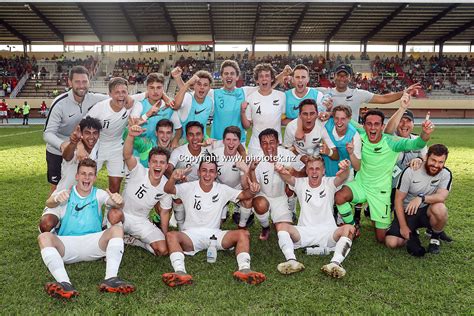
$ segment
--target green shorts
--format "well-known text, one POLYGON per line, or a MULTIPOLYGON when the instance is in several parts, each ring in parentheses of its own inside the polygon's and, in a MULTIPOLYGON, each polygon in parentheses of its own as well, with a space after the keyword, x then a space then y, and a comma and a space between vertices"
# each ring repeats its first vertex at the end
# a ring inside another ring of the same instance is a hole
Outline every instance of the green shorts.
POLYGON ((392 221, 391 215, 391 211, 390 204, 391 206, 390 197, 391 192, 390 188, 384 191, 379 189, 380 188, 369 189, 365 187, 361 184, 361 181, 357 179, 346 184, 352 191, 353 199, 351 203, 355 204, 367 202, 369 206, 370 210, 370 214, 371 220, 375 222, 375 227, 378 229, 388 229, 392 221))

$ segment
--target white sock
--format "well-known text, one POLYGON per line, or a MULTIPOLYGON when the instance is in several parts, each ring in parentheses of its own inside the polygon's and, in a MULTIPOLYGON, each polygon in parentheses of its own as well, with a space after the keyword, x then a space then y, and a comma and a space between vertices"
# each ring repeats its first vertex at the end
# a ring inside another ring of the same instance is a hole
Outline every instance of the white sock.
POLYGON ((252 212, 252 208, 250 208, 240 207, 240 216, 239 227, 246 227, 247 221, 250 216, 252 212))
POLYGON ((245 252, 242 252, 238 254, 236 258, 237 259, 238 267, 239 270, 248 269, 250 269, 250 257, 249 253, 245 252))
POLYGON ((175 272, 181 271, 186 273, 185 265, 184 260, 185 258, 184 253, 180 252, 174 252, 170 254, 170 260, 173 268, 175 272))
POLYGON ((41 254, 43 261, 47 267, 50 272, 57 282, 66 282, 71 283, 66 271, 62 258, 56 248, 52 247, 46 247, 41 250, 41 254))
POLYGON ((144 242, 137 238, 129 235, 125 235, 124 238, 124 244, 131 245, 135 246, 140 247, 150 252, 154 255, 156 254, 150 244, 145 244, 144 242))
POLYGON ((184 205, 183 204, 173 203, 173 209, 175 218, 179 229, 181 230, 184 223, 185 217, 184 205))
POLYGON ((294 194, 290 197, 288 197, 288 206, 289 210, 293 213, 296 213, 296 203, 297 199, 295 194, 294 194))
POLYGON ((256 216, 260 223, 263 229, 269 227, 269 213, 268 211, 262 215, 256 213, 256 216))
POLYGON ((119 267, 122 259, 124 248, 123 238, 111 238, 108 243, 106 250, 106 270, 105 279, 108 279, 112 277, 116 277, 118 273, 119 267))
POLYGON ((335 247, 334 254, 331 260, 331 262, 335 262, 339 264, 341 264, 344 260, 348 254, 351 248, 352 242, 352 240, 347 237, 342 236, 337 242, 335 247))
POLYGON ((228 206, 229 205, 225 205, 222 210, 221 217, 222 220, 225 220, 227 218, 228 206))
POLYGON ((286 231, 279 231, 277 234, 278 238, 278 242, 279 246, 287 261, 292 259, 296 261, 296 258, 294 252, 294 244, 291 238, 289 233, 286 231))

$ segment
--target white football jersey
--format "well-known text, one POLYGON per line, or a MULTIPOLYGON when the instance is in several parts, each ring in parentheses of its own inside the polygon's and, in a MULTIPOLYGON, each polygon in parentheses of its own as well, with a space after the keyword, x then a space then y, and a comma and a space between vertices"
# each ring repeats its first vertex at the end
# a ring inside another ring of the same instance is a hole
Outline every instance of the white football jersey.
POLYGON ((323 177, 320 187, 314 188, 310 187, 308 177, 303 178, 296 178, 294 190, 297 195, 300 205, 300 214, 298 222, 298 226, 324 226, 328 228, 337 228, 333 215, 334 196, 337 190, 334 184, 335 177, 323 177))
POLYGON ((214 182, 212 189, 208 192, 204 192, 201 188, 198 181, 176 184, 176 196, 183 201, 185 212, 185 221, 183 226, 183 230, 194 228, 203 228, 220 229, 222 210, 227 203, 230 201, 237 203, 239 195, 242 191, 231 188, 226 185, 214 182))
POLYGON ((185 169, 191 166, 192 170, 187 176, 188 181, 193 181, 198 180, 198 170, 200 162, 202 156, 209 153, 205 147, 201 147, 201 152, 199 156, 193 156, 190 152, 188 148, 188 144, 183 144, 185 145, 180 146, 173 150, 170 157, 169 162, 171 164, 177 169, 185 169))
POLYGON ((323 139, 329 148, 334 148, 335 146, 328 134, 324 126, 326 124, 318 119, 316 120, 315 125, 311 132, 305 135, 303 140, 295 141, 295 135, 297 127, 297 119, 295 119, 288 124, 285 130, 284 142, 284 146, 289 147, 294 146, 299 154, 306 155, 315 155, 319 154, 321 142, 323 139))
MULTIPOLYGON (((260 186, 260 192, 264 193, 267 197, 278 197, 286 195, 285 190, 285 182, 281 178, 278 172, 275 171, 274 166, 276 164, 266 161, 261 161, 258 165, 255 170, 256 178, 260 186)), ((297 161, 296 155, 290 151, 282 147, 278 147, 278 163, 284 166, 288 167, 292 167, 297 170, 300 170, 302 163, 297 161)))
MULTIPOLYGON (((61 166, 61 179, 56 188, 53 194, 54 194, 63 190, 69 190, 71 186, 76 184, 75 176, 76 176, 79 161, 77 159, 76 155, 76 151, 73 158, 69 161, 63 160, 61 166)), ((89 158, 97 162, 98 156, 99 140, 97 142, 89 154, 89 158)))
POLYGON ((130 109, 122 108, 119 112, 115 112, 110 105, 111 99, 100 102, 93 106, 91 110, 87 113, 92 117, 99 119, 102 124, 102 129, 100 133, 100 137, 99 160, 107 160, 108 157, 114 156, 119 152, 121 153, 123 149, 123 141, 122 137, 124 130, 128 123, 129 116, 136 117, 140 117, 142 110, 142 104, 135 101, 134 106, 130 109))
POLYGON ((241 183, 241 177, 242 173, 235 165, 237 161, 242 160, 242 157, 238 153, 234 156, 224 156, 224 147, 220 147, 211 151, 211 154, 217 158, 218 168, 218 176, 217 181, 221 183, 225 184, 233 188, 240 187, 241 183))
POLYGON ((259 149, 260 145, 258 137, 262 131, 268 128, 273 128, 279 133, 279 144, 282 140, 281 135, 281 116, 285 113, 286 97, 284 93, 274 89, 271 94, 267 96, 263 96, 257 91, 249 96, 246 101, 249 103, 245 114, 248 120, 252 120, 252 135, 248 147, 250 148, 259 149))
POLYGON ((163 175, 158 186, 153 186, 150 182, 148 173, 149 169, 144 167, 143 165, 137 162, 135 168, 131 170, 126 179, 125 186, 122 194, 124 201, 124 205, 123 209, 124 213, 147 218, 150 211, 154 207, 156 203, 160 202, 160 206, 164 209, 171 209, 172 205, 172 196, 164 192, 164 186, 168 179, 163 175))

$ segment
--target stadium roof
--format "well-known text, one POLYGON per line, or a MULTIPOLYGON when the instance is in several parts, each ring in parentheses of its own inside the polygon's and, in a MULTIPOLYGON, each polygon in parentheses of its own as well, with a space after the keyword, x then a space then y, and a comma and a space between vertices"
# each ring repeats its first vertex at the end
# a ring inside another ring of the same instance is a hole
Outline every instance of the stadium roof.
POLYGON ((243 42, 281 42, 328 41, 393 43, 420 42, 438 43, 453 42, 474 44, 474 5, 472 1, 456 3, 450 2, 373 2, 297 2, 293 1, 249 2, 244 0, 237 2, 196 1, 190 2, 153 2, 149 1, 121 2, 56 1, 52 2, 0 2, 0 42, 11 43, 20 41, 29 43, 52 42, 76 43, 81 42, 184 42, 188 41, 243 42))

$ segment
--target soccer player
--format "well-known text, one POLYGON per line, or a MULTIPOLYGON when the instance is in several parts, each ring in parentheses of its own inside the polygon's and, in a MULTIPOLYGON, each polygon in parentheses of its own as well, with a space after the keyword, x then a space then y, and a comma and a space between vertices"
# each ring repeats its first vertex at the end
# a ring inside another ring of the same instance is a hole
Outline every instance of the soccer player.
POLYGON ((281 119, 285 110, 286 98, 283 92, 273 89, 273 84, 276 79, 276 72, 272 66, 264 63, 265 64, 258 64, 254 69, 254 78, 259 87, 258 91, 250 95, 242 105, 241 118, 243 127, 247 129, 252 125, 252 135, 248 147, 249 154, 257 154, 260 150, 258 136, 264 129, 271 128, 278 131, 278 143, 282 143, 281 130, 281 119))
POLYGON ((316 89, 308 86, 309 81, 310 79, 309 70, 304 64, 299 64, 294 67, 292 77, 292 83, 294 88, 285 91, 286 98, 285 119, 281 122, 285 125, 298 117, 299 113, 299 106, 301 102, 305 99, 313 99, 318 106, 318 112, 323 112, 327 110, 322 104, 323 94, 316 89))
POLYGON ((61 178, 62 151, 67 144, 69 137, 81 120, 88 112, 95 103, 110 98, 106 95, 87 92, 90 84, 88 70, 82 66, 74 66, 69 73, 68 84, 71 89, 67 92, 57 97, 52 103, 44 128, 43 138, 46 144, 47 178, 51 186, 50 194, 54 191, 61 178))
POLYGON ((100 134, 100 147, 98 159, 98 171, 105 162, 107 168, 109 181, 109 188, 111 192, 119 192, 122 179, 125 174, 124 162, 122 153, 123 149, 123 144, 122 135, 127 124, 129 116, 134 117, 139 117, 142 111, 142 107, 141 103, 135 101, 131 108, 128 104, 128 81, 122 78, 117 77, 110 80, 108 85, 110 100, 105 100, 96 104, 89 112, 89 115, 100 120, 102 124, 102 130, 100 134))
POLYGON ((450 170, 444 166, 448 155, 448 151, 447 147, 441 144, 435 144, 428 148, 426 160, 419 169, 406 168, 402 173, 397 188, 395 196, 395 210, 396 216, 387 234, 385 241, 386 246, 390 248, 400 247, 406 245, 409 253, 415 256, 424 256, 425 250, 421 245, 416 229, 422 227, 427 227, 432 229, 431 237, 428 248, 428 252, 436 254, 440 252, 440 239, 448 218, 448 210, 445 203, 451 189, 452 177, 450 170))
MULTIPOLYGON (((380 95, 374 94, 368 91, 360 89, 354 89, 347 87, 350 81, 353 73, 352 68, 348 65, 342 64, 337 67, 335 71, 335 88, 328 88, 318 87, 317 89, 326 95, 329 95, 332 100, 333 107, 342 104, 351 107, 353 119, 358 123, 359 117, 359 111, 362 103, 383 104, 394 102, 400 99, 403 95, 404 91, 380 95)), ((420 84, 414 84, 404 90, 410 94, 416 93, 416 90, 420 88, 420 84)))
POLYGON ((336 193, 335 200, 339 211, 345 223, 354 224, 354 221, 349 202, 354 203, 359 203, 368 202, 370 209, 370 215, 371 219, 375 224, 377 241, 382 242, 384 241, 386 229, 390 226, 391 221, 390 214, 391 175, 398 156, 400 152, 410 150, 420 149, 424 147, 429 139, 434 127, 430 121, 425 121, 422 125, 423 130, 421 136, 413 140, 399 138, 383 133, 385 116, 380 110, 369 110, 364 118, 364 122, 363 129, 358 128, 362 143, 362 158, 360 171, 355 175, 355 180, 344 185, 342 189, 336 193))
MULTIPOLYGON (((83 147, 89 155, 88 157, 96 162, 98 153, 98 142, 100 131, 102 127, 100 121, 89 116, 85 117, 87 118, 82 119, 75 131, 71 134, 69 144, 66 145, 63 152, 63 161, 61 167, 61 179, 58 184, 56 189, 51 195, 54 200, 54 196, 62 192, 67 191, 76 183, 76 176, 78 164, 80 160, 76 150, 78 143, 82 143, 83 147)), ((59 221, 59 214, 44 214, 41 218, 39 227, 41 232, 48 232, 53 230, 57 225, 59 221)), ((53 205, 46 205, 46 210, 49 208, 53 208, 53 205)))
MULTIPOLYGON (((183 180, 188 181, 194 181, 198 180, 198 167, 201 159, 204 154, 208 154, 208 150, 204 147, 207 143, 204 143, 204 127, 200 122, 192 121, 185 124, 185 129, 187 144, 180 146, 173 151, 169 160, 168 168, 165 174, 169 178, 175 168, 188 169, 189 171, 183 180)), ((177 222, 179 228, 184 224, 184 207, 181 201, 178 198, 173 204, 174 216, 177 222)))
POLYGON ((179 141, 182 135, 182 129, 178 114, 171 106, 166 104, 164 90, 165 78, 163 74, 159 73, 151 73, 147 76, 146 83, 147 90, 146 97, 141 101, 142 107, 142 117, 146 122, 141 126, 147 131, 140 137, 143 138, 145 137, 157 144, 157 136, 155 133, 157 123, 163 119, 167 119, 173 122, 173 126, 175 129, 175 133, 170 145, 173 149, 179 146, 179 141))
MULTIPOLYGON (((173 149, 172 146, 172 140, 174 140, 173 134, 174 126, 173 122, 167 119, 162 119, 157 122, 155 129, 155 139, 150 139, 146 137, 135 137, 133 145, 134 151, 134 155, 138 157, 142 165, 147 168, 148 164, 149 152, 155 147, 159 147, 167 150, 171 153, 173 149)), ((125 139, 128 134, 128 130, 125 130, 124 137, 125 139)), ((145 129, 142 124, 142 128, 145 129)))
POLYGON ((324 127, 325 123, 318 119, 318 113, 316 101, 312 99, 304 99, 299 105, 299 113, 298 118, 290 122, 286 127, 285 132, 283 145, 288 148, 294 147, 295 154, 302 155, 317 155, 319 154, 328 156, 331 160, 338 160, 339 156, 336 148, 324 127))
MULTIPOLYGON (((216 159, 218 166, 218 175, 217 180, 218 182, 239 190, 246 187, 247 182, 248 170, 244 157, 239 153, 238 149, 240 145, 241 133, 240 129, 236 126, 229 126, 224 131, 222 145, 224 145, 211 150, 210 152, 216 159)), ((245 200, 240 202, 241 206, 240 209, 237 204, 234 206, 234 214, 239 214, 235 219, 240 228, 245 228, 252 213, 252 205, 251 200, 245 200), (236 208, 239 208, 239 212, 236 212, 236 208)), ((227 205, 222 214, 224 220, 227 213, 227 205)))
POLYGON ((135 291, 135 286, 117 277, 118 270, 122 259, 124 248, 122 227, 115 225, 102 232, 102 205, 106 204, 113 207, 121 207, 123 203, 122 197, 117 193, 110 193, 94 187, 96 179, 96 163, 87 157, 79 163, 76 176, 77 183, 71 191, 49 199, 54 201, 59 210, 61 225, 57 235, 47 232, 42 233, 37 237, 43 261, 56 281, 45 284, 45 289, 48 294, 55 297, 68 299, 79 294, 72 285, 64 265, 79 262, 96 260, 100 258, 106 257, 106 269, 105 278, 99 285, 100 291, 115 292, 126 294, 135 291))
POLYGON ((339 159, 333 161, 328 155, 323 155, 325 166, 326 176, 330 177, 334 177, 339 170, 338 163, 343 160, 348 159, 351 163, 349 176, 347 180, 350 181, 354 178, 354 170, 357 171, 360 169, 361 153, 361 139, 355 127, 350 124, 352 113, 351 108, 346 105, 337 105, 332 110, 332 116, 326 123, 324 127, 331 141, 335 146, 339 155, 339 159))
POLYGON ((172 205, 172 197, 163 191, 167 178, 163 176, 168 164, 169 154, 166 150, 159 147, 154 148, 149 152, 148 165, 148 169, 142 166, 133 155, 133 148, 134 138, 145 132, 143 128, 137 125, 129 125, 129 131, 124 143, 123 154, 124 160, 129 172, 123 193, 124 203, 123 211, 124 215, 124 232, 129 235, 138 239, 139 242, 134 244, 141 246, 154 254, 163 256, 168 254, 165 238, 165 235, 168 229, 169 216, 172 205), (150 210, 157 205, 161 220, 162 230, 149 221, 148 216, 150 210))
POLYGON ((282 165, 277 164, 275 168, 285 182, 294 188, 301 206, 301 211, 297 226, 287 223, 278 223, 278 243, 285 257, 286 261, 277 266, 278 271, 283 274, 290 274, 304 270, 304 265, 296 260, 294 249, 312 246, 335 248, 333 256, 329 264, 323 266, 321 270, 332 277, 341 278, 347 273, 341 264, 350 251, 355 230, 352 225, 336 226, 333 215, 334 196, 337 189, 349 176, 350 164, 349 160, 343 160, 338 163, 340 169, 335 177, 326 177, 323 159, 319 156, 315 157, 310 156, 306 164, 307 178, 296 178, 282 165))
POLYGON ((192 121, 198 121, 206 128, 210 116, 212 115, 214 106, 212 98, 208 96, 209 91, 212 83, 212 77, 209 72, 201 70, 195 73, 192 78, 188 80, 175 96, 175 106, 178 110, 179 117, 183 126, 192 121), (194 94, 188 93, 188 91, 192 86, 194 90, 194 94))
POLYGON ((286 167, 292 167, 292 175, 297 175, 296 170, 301 170, 303 166, 302 162, 297 160, 296 155, 290 151, 282 147, 278 146, 278 132, 273 129, 266 129, 259 134, 260 145, 264 156, 258 158, 251 163, 249 168, 252 181, 260 183, 261 191, 253 200, 253 205, 257 218, 262 226, 262 230, 259 236, 260 240, 267 240, 270 232, 269 215, 270 212, 272 221, 276 226, 278 231, 278 223, 292 223, 292 212, 289 208, 287 195, 284 182, 275 170, 275 164, 278 163, 286 167))
POLYGON ((165 185, 165 192, 178 196, 185 205, 186 218, 181 232, 173 231, 167 233, 166 238, 170 255, 170 259, 174 272, 162 274, 162 279, 165 284, 172 287, 192 283, 192 276, 187 274, 184 261, 184 254, 193 255, 202 250, 207 249, 212 235, 217 239, 217 249, 221 250, 235 247, 238 269, 233 275, 235 279, 250 284, 258 284, 266 280, 265 274, 250 270, 250 257, 249 253, 250 245, 249 231, 240 229, 228 231, 220 230, 222 208, 230 201, 235 202, 253 198, 259 190, 259 184, 249 180, 249 189, 243 191, 237 190, 216 182, 217 174, 217 164, 211 155, 201 161, 198 169, 199 181, 188 182, 176 185, 177 182, 182 180, 188 170, 180 169, 175 169, 171 177, 165 185))

